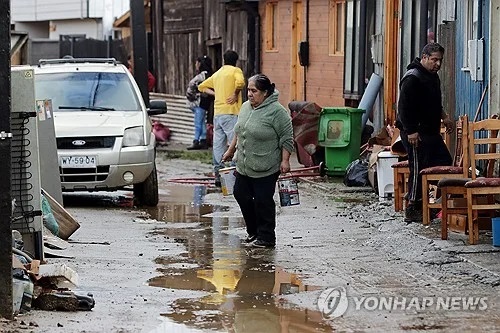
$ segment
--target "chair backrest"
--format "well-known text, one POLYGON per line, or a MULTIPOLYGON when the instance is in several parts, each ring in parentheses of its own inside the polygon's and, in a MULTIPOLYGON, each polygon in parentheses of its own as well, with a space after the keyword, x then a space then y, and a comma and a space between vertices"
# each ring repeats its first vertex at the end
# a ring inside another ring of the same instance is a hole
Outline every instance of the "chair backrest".
MULTIPOLYGON (((459 117, 456 126, 456 136, 455 153, 453 157, 454 166, 464 167, 462 168, 468 169, 470 164, 469 163, 468 153, 469 147, 468 137, 469 131, 469 123, 467 114, 459 117)), ((464 175, 467 177, 468 171, 464 169, 464 175)))
POLYGON ((450 147, 451 143, 451 136, 446 130, 446 126, 445 126, 443 121, 441 121, 440 133, 442 137, 445 144, 450 152, 451 153, 450 147))
POLYGON ((500 159, 500 153, 499 149, 500 143, 500 138, 498 134, 500 130, 500 119, 487 119, 477 122, 473 122, 469 124, 469 144, 470 164, 473 168, 472 173, 472 179, 476 179, 477 175, 476 176, 475 168, 481 160, 488 164, 487 168, 486 177, 492 177, 493 175, 494 163, 500 159))

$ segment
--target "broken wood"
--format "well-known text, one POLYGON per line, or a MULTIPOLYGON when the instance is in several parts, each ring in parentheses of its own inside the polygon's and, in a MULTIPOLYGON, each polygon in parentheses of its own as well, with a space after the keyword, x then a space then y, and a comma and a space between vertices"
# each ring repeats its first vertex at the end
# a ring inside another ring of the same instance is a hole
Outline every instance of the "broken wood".
POLYGON ((62 239, 67 240, 80 226, 76 219, 69 214, 66 209, 62 206, 48 193, 42 189, 42 192, 49 202, 52 212, 58 224, 59 228, 59 233, 60 234, 56 235, 62 239))

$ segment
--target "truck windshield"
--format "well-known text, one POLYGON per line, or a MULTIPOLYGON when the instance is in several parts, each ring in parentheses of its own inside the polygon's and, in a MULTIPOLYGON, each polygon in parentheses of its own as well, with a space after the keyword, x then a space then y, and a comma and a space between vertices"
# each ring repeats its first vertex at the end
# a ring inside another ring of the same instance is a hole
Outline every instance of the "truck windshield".
POLYGON ((83 72, 75 72, 71 73, 49 73, 37 74, 35 80, 36 100, 51 99, 54 112, 63 111, 69 112, 80 111, 141 111, 140 105, 132 85, 127 75, 123 73, 83 72))

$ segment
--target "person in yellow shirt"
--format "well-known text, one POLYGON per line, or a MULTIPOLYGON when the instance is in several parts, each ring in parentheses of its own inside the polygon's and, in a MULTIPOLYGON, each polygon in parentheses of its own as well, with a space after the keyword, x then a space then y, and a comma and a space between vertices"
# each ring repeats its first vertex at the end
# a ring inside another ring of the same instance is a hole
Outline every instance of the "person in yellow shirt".
POLYGON ((245 85, 245 80, 242 70, 236 66, 239 56, 234 50, 228 50, 223 54, 224 65, 210 77, 201 83, 198 87, 199 91, 215 96, 213 122, 214 126, 213 141, 213 160, 215 180, 216 186, 220 187, 220 177, 219 170, 224 167, 222 160, 223 155, 227 149, 228 144, 232 141, 234 134, 234 128, 242 103, 242 96, 241 92, 245 85))

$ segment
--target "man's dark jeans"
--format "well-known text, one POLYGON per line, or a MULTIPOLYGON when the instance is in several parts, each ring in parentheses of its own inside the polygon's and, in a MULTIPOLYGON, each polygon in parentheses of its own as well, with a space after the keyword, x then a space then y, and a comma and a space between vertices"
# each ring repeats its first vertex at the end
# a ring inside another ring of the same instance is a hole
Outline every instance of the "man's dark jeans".
POLYGON ((426 168, 436 166, 448 166, 452 165, 452 159, 448 149, 443 140, 442 136, 439 134, 420 134, 420 140, 416 148, 408 142, 408 134, 401 130, 401 140, 408 154, 409 170, 410 170, 409 181, 409 187, 408 200, 410 201, 410 205, 417 205, 421 210, 422 190, 422 178, 420 174, 420 171, 426 168))

